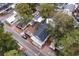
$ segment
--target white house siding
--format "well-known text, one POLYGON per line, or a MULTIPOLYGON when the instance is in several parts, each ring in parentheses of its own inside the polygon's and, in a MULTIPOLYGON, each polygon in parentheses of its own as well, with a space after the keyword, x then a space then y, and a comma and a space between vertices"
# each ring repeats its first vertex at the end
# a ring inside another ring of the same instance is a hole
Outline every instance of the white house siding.
POLYGON ((38 47, 39 48, 40 48, 44 45, 47 40, 49 36, 49 34, 43 42, 41 42, 39 37, 33 36, 30 38, 34 41, 32 43, 38 47))

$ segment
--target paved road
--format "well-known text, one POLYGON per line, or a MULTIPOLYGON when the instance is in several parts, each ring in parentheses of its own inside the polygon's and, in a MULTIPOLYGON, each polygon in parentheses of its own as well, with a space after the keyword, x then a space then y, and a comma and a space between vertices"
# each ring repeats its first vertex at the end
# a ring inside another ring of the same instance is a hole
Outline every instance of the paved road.
POLYGON ((7 25, 5 22, 5 18, 6 19, 12 15, 12 13, 4 17, 0 18, 0 20, 2 20, 4 22, 5 26, 4 27, 5 31, 7 31, 11 33, 12 33, 12 35, 17 42, 18 42, 24 47, 28 50, 30 50, 25 52, 27 53, 28 52, 29 55, 34 56, 38 56, 36 55, 43 56, 47 56, 48 54, 44 52, 40 51, 38 50, 40 49, 38 49, 33 46, 27 41, 20 36, 20 34, 19 34, 11 28, 8 26, 7 25))
POLYGON ((36 55, 40 54, 42 56, 46 56, 48 54, 44 53, 41 52, 33 46, 27 41, 24 39, 16 32, 9 27, 7 26, 3 27, 5 28, 5 31, 7 31, 11 33, 12 33, 12 35, 16 41, 17 41, 24 47, 28 50, 34 55, 36 55))

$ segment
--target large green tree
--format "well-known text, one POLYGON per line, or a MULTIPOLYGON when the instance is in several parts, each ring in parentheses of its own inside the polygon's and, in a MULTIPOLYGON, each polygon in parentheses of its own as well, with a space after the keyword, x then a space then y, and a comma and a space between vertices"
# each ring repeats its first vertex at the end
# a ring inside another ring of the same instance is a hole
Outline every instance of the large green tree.
POLYGON ((63 46, 65 48, 59 49, 57 54, 60 55, 66 55, 64 56, 70 55, 68 56, 73 55, 79 55, 79 29, 75 29, 71 31, 65 33, 64 36, 61 37, 58 41, 56 46, 59 47, 59 46, 63 46))
POLYGON ((51 34, 51 35, 56 37, 58 39, 56 43, 57 53, 57 55, 62 55, 66 56, 75 55, 79 55, 79 50, 78 52, 79 48, 79 29, 74 29, 73 26, 73 18, 70 16, 62 12, 57 12, 59 13, 56 13, 53 19, 55 22, 55 28, 54 28, 49 25, 48 29, 47 29, 49 34, 51 34))
POLYGON ((69 16, 69 15, 62 12, 60 12, 56 13, 56 15, 54 17, 55 22, 57 26, 55 27, 59 27, 60 31, 62 31, 62 32, 68 29, 72 28, 73 24, 73 20, 72 16, 69 16))
POLYGON ((15 9, 22 18, 22 19, 26 21, 27 20, 31 20, 33 16, 32 15, 33 11, 29 4, 25 3, 18 3, 17 5, 16 3, 15 9))
POLYGON ((62 12, 57 12, 53 17, 53 19, 55 23, 55 27, 54 28, 49 24, 48 28, 47 29, 48 33, 49 33, 53 36, 55 36, 59 38, 61 36, 67 31, 71 30, 72 28, 73 30, 73 18, 70 16, 62 12))
POLYGON ((35 8, 40 5, 37 3, 29 3, 30 8, 33 10, 34 13, 37 9, 35 8))
POLYGON ((11 33, 5 32, 4 31, 3 27, 0 27, 0 55, 4 55, 4 53, 8 51, 13 49, 17 49, 17 46, 15 40, 12 38, 11 33))
POLYGON ((17 50, 11 50, 9 51, 4 53, 4 56, 21 56, 23 54, 17 50))
POLYGON ((53 16, 55 11, 55 4, 46 4, 42 3, 44 4, 40 4, 40 13, 42 17, 47 18, 53 16))

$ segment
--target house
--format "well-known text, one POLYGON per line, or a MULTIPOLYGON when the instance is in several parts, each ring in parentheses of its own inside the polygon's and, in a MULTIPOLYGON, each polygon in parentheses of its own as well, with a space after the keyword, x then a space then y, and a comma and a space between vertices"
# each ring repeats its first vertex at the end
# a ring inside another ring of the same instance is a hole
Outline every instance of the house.
POLYGON ((68 15, 72 15, 73 10, 74 12, 75 6, 74 4, 68 4, 64 6, 64 13, 67 13, 68 15))
POLYGON ((7 24, 8 23, 10 25, 12 25, 20 19, 17 17, 17 13, 13 12, 13 16, 12 14, 10 17, 5 20, 7 24))
POLYGON ((39 11, 36 11, 36 12, 32 14, 34 16, 32 20, 34 20, 36 22, 42 22, 44 19, 43 20, 42 15, 41 17, 39 11))
POLYGON ((29 20, 23 22, 21 21, 19 21, 16 26, 16 27, 22 30, 24 30, 29 24, 28 25, 29 20))
POLYGON ((74 17, 76 16, 79 16, 79 4, 75 10, 74 8, 74 12, 73 10, 72 14, 74 17))
POLYGON ((59 3, 57 7, 57 10, 55 11, 62 12, 63 12, 69 15, 72 15, 72 12, 75 8, 75 4, 63 3, 59 3))
POLYGON ((79 27, 79 6, 77 6, 77 7, 72 13, 72 15, 74 20, 73 24, 74 22, 74 27, 77 28, 75 27, 79 27))
POLYGON ((40 48, 44 45, 47 40, 49 36, 47 32, 46 33, 46 29, 48 25, 46 22, 47 21, 42 22, 41 23, 39 22, 35 22, 31 25, 28 26, 25 30, 23 36, 25 34, 30 36, 31 39, 33 44, 39 48, 40 48))
POLYGON ((45 30, 47 27, 46 21, 45 23, 39 26, 38 30, 34 33, 33 32, 33 36, 30 38, 34 41, 32 43, 38 47, 41 48, 47 40, 49 36, 48 35, 48 34, 45 30))
POLYGON ((68 4, 66 3, 58 3, 56 11, 60 12, 63 11, 64 6, 68 4))
POLYGON ((0 3, 0 14, 3 13, 7 12, 5 11, 11 8, 12 3, 0 3))
POLYGON ((15 20, 15 15, 12 15, 12 16, 6 19, 6 21, 9 25, 13 25, 15 23, 16 19, 15 20))
POLYGON ((44 19, 40 16, 36 16, 32 19, 36 22, 42 22, 44 19))
POLYGON ((75 10, 79 5, 79 3, 75 3, 75 10))

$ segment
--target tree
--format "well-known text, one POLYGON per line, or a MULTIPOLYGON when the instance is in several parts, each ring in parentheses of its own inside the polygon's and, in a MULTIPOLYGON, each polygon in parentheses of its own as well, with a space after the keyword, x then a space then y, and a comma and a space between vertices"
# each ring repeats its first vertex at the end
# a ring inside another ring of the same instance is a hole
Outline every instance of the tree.
POLYGON ((35 8, 40 5, 37 3, 29 3, 30 8, 33 10, 33 13, 38 10, 35 8))
POLYGON ((47 18, 53 16, 55 11, 55 5, 53 4, 40 4, 40 13, 42 17, 47 18))
POLYGON ((67 14, 63 13, 64 12, 60 12, 55 15, 57 16, 54 16, 56 25, 58 25, 55 27, 59 27, 61 31, 62 31, 72 28, 73 24, 73 18, 67 14))
POLYGON ((55 23, 55 28, 54 28, 50 25, 49 25, 47 30, 49 33, 50 34, 53 36, 58 37, 58 38, 62 36, 65 32, 73 29, 73 18, 70 16, 62 12, 57 12, 53 17, 53 19, 55 23))
POLYGON ((64 56, 70 55, 68 56, 73 55, 79 55, 79 29, 75 29, 73 30, 68 32, 64 34, 65 35, 61 37, 58 41, 56 46, 59 47, 59 46, 63 46, 64 48, 63 49, 59 49, 57 54, 60 55, 66 55, 64 56))
POLYGON ((20 4, 16 4, 15 9, 23 19, 23 21, 30 20, 31 20, 33 16, 32 15, 33 11, 29 4, 23 3, 18 3, 20 4))
POLYGON ((17 50, 11 50, 9 51, 5 53, 4 52, 4 56, 21 56, 23 54, 17 50))
POLYGON ((17 49, 17 46, 15 41, 12 37, 11 34, 12 33, 6 32, 5 33, 3 27, 0 27, 0 55, 4 55, 4 53, 8 51, 13 49, 17 49))
POLYGON ((55 17, 54 15, 55 20, 59 21, 59 22, 67 24, 65 25, 67 26, 71 26, 72 24, 73 19, 71 15, 70 17, 69 15, 62 12, 57 12, 59 13, 56 13, 55 17))

